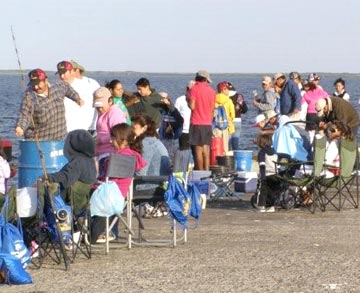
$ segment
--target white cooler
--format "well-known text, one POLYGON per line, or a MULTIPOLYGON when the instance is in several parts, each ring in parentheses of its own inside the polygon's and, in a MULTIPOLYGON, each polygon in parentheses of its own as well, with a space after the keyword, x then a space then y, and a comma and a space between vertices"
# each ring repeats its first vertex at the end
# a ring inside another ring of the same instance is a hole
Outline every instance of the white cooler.
POLYGON ((234 188, 236 192, 242 192, 246 193, 255 192, 256 190, 258 178, 258 174, 255 172, 251 172, 239 171, 238 173, 237 171, 237 176, 235 179, 234 184, 234 188))

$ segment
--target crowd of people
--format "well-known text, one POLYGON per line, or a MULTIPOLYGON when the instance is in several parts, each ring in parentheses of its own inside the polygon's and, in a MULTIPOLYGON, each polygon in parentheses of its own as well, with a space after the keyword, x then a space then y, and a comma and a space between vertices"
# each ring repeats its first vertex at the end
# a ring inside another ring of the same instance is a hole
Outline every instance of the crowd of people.
MULTIPOLYGON (((156 91, 147 78, 142 77, 136 83, 137 92, 126 91, 121 81, 114 79, 102 86, 93 79, 86 77, 84 67, 72 60, 58 62, 57 67, 58 81, 51 85, 44 70, 32 69, 28 75, 29 81, 20 110, 15 130, 16 136, 36 140, 76 140, 73 146, 78 147, 76 155, 88 159, 94 157, 93 163, 90 167, 88 160, 76 160, 70 155, 68 165, 55 174, 50 174, 48 180, 59 182, 63 190, 79 181, 86 184, 93 184, 96 180, 105 176, 108 158, 111 153, 120 153, 137 157, 137 175, 168 175, 175 171, 187 171, 190 161, 194 161, 194 170, 210 170, 210 147, 214 137, 222 138, 224 153, 240 149, 241 131, 241 116, 248 111, 249 106, 243 97, 228 80, 220 82, 214 91, 210 74, 204 70, 200 70, 184 89, 184 94, 176 99, 174 104, 167 93, 156 91), (215 114, 223 108, 224 127, 218 127, 215 114), (89 134, 93 141, 93 151, 89 144, 89 134), (89 173, 89 168, 95 171, 89 173)), ((311 143, 316 131, 326 135, 328 127, 337 126, 339 136, 355 137, 360 122, 358 113, 349 102, 350 98, 345 88, 345 81, 340 78, 334 81, 334 95, 330 95, 320 86, 320 76, 315 73, 310 74, 307 79, 302 79, 298 72, 291 72, 288 77, 282 73, 278 73, 273 76, 264 76, 261 82, 263 90, 261 94, 253 93, 252 106, 257 109, 256 125, 259 129, 257 143, 260 148, 259 156, 260 178, 264 180, 274 170, 270 163, 277 154, 287 154, 291 159, 304 160, 311 158, 311 143), (298 121, 290 126, 288 121, 298 121)), ((120 190, 126 197, 128 184, 119 183, 120 190)), ((332 150, 336 141, 333 136, 329 141, 332 150)), ((8 171, 5 165, 2 177, 8 178, 8 171)), ((264 205, 261 210, 266 211, 264 205)))

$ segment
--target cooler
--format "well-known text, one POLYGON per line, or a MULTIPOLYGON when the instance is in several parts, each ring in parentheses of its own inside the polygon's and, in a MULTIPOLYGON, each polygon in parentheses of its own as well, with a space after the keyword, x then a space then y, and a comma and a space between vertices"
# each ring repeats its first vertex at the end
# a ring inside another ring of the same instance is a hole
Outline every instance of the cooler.
POLYGON ((255 192, 257 187, 258 176, 256 172, 251 172, 239 171, 241 172, 237 172, 237 176, 235 179, 234 184, 234 188, 236 192, 242 192, 246 193, 255 192))

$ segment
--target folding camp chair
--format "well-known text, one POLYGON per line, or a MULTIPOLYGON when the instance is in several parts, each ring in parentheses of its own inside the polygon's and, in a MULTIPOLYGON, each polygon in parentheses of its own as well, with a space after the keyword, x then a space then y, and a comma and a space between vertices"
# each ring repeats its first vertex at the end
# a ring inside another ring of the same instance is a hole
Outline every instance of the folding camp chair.
MULTIPOLYGON (((129 194, 127 205, 127 210, 134 210, 134 205, 139 205, 146 202, 157 202, 164 201, 164 195, 169 176, 134 176, 133 192, 129 194)), ((157 239, 152 239, 146 238, 143 234, 143 230, 145 230, 144 224, 141 218, 142 216, 142 212, 139 208, 138 221, 138 235, 137 239, 132 238, 132 234, 129 234, 128 248, 130 249, 132 245, 139 246, 170 246, 175 247, 178 241, 187 242, 187 229, 184 230, 182 235, 178 240, 177 235, 178 233, 175 220, 172 220, 170 226, 171 238, 157 239)), ((132 219, 130 214, 128 221, 131 230, 132 228, 132 219)))
POLYGON ((275 177, 282 182, 284 182, 297 189, 295 202, 303 202, 305 192, 311 191, 312 193, 310 198, 311 202, 305 206, 311 213, 315 213, 316 208, 323 210, 322 198, 319 195, 319 191, 316 184, 317 180, 321 177, 325 157, 326 143, 326 136, 315 136, 313 143, 313 160, 309 161, 296 161, 284 162, 280 161, 275 163, 276 169, 276 173, 275 177), (310 172, 305 166, 314 166, 310 172), (298 171, 299 176, 295 176, 295 170, 298 171))
POLYGON ((90 218, 89 197, 91 186, 91 184, 88 184, 77 181, 69 188, 67 196, 70 200, 71 204, 73 217, 72 234, 72 260, 73 262, 78 252, 84 255, 87 259, 91 259, 91 239, 90 218))
MULTIPOLYGON (((45 258, 48 257, 58 264, 63 262, 66 270, 70 267, 70 258, 66 250, 66 246, 64 236, 67 231, 71 237, 71 223, 65 222, 60 218, 65 214, 60 215, 63 211, 57 210, 54 201, 54 196, 59 193, 59 187, 58 183, 51 183, 39 181, 37 183, 37 187, 39 206, 38 214, 36 215, 37 221, 32 226, 32 233, 27 237, 36 242, 38 246, 34 253, 38 253, 39 257, 33 260, 35 267, 40 268, 44 262, 45 258)), ((71 214, 71 208, 65 212, 71 214)))
MULTIPOLYGON (((113 178, 119 178, 117 179, 126 178, 131 178, 131 182, 127 196, 127 200, 132 197, 133 183, 133 179, 135 172, 136 164, 136 160, 135 156, 127 156, 119 154, 111 154, 109 160, 106 176, 106 183, 113 178)), ((118 220, 119 220, 125 225, 127 233, 127 241, 126 245, 131 242, 131 235, 134 233, 131 229, 131 225, 129 221, 131 222, 132 209, 127 208, 127 221, 119 214, 115 216, 110 224, 109 221, 109 217, 106 217, 106 221, 105 228, 106 228, 105 235, 105 251, 107 255, 109 252, 109 234, 111 230, 118 220)))
POLYGON ((356 138, 352 140, 346 139, 341 139, 339 148, 340 158, 340 167, 325 165, 325 167, 339 170, 339 174, 331 178, 322 178, 316 182, 320 197, 322 198, 324 209, 329 205, 330 205, 340 212, 346 202, 350 203, 354 208, 358 208, 359 202, 359 181, 357 171, 359 163, 359 158, 356 138), (355 190, 352 188, 355 183, 355 190))

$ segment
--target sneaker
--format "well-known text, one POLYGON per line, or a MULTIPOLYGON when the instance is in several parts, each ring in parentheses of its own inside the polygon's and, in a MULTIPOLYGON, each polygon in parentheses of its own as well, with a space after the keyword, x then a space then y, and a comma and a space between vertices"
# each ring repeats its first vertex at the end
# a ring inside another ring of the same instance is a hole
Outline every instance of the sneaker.
POLYGON ((258 206, 258 211, 261 212, 265 212, 266 210, 265 206, 258 206))
MULTIPOLYGON (((102 234, 97 238, 96 243, 105 243, 106 241, 106 237, 105 233, 103 234, 102 234)), ((109 242, 114 240, 115 238, 112 234, 111 232, 108 237, 108 240, 109 242)))

